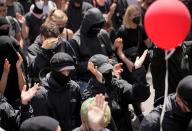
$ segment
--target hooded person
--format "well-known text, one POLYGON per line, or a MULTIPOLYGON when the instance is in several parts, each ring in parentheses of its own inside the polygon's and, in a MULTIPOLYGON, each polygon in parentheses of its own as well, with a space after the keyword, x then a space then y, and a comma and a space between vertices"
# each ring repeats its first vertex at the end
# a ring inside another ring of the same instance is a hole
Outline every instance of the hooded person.
POLYGON ((38 117, 33 117, 26 120, 21 124, 20 131, 61 131, 61 129, 59 125, 59 122, 56 120, 50 117, 46 116, 36 116, 38 117))
POLYGON ((111 45, 112 45, 110 38, 108 34, 105 30, 101 29, 104 26, 105 20, 100 10, 96 8, 90 8, 86 13, 81 24, 80 29, 75 33, 73 37, 70 41, 70 43, 75 51, 77 57, 77 61, 78 65, 76 69, 76 75, 80 84, 81 92, 82 93, 88 82, 91 75, 88 71, 87 68, 88 61, 93 55, 98 54, 102 54, 107 56, 111 59, 113 60, 113 65, 117 61, 113 50, 111 45))
MULTIPOLYGON (((0 15, 0 53, 0 76, 2 76, 3 72, 5 59, 7 59, 11 65, 10 70, 8 77, 7 84, 3 92, 2 92, 7 99, 10 104, 16 109, 18 109, 18 107, 17 105, 19 104, 20 94, 18 72, 17 68, 15 66, 18 60, 17 52, 19 52, 21 55, 23 59, 24 66, 26 67, 25 58, 24 58, 19 44, 16 39, 12 38, 14 37, 9 36, 9 26, 8 22, 6 18, 0 15), (12 84, 16 86, 13 88, 12 84)), ((26 68, 22 68, 25 69, 21 71, 26 71, 26 70, 26 68)))
MULTIPOLYGON (((171 93, 173 94, 168 95, 166 105, 164 119, 163 117, 162 129, 166 131, 186 131, 188 127, 189 129, 190 127, 190 121, 192 118, 192 113, 191 115, 192 107, 192 75, 187 75, 189 76, 184 77, 179 83, 176 89, 176 93, 171 93)), ((140 131, 159 131, 160 129, 160 120, 161 114, 163 107, 164 106, 160 105, 155 108, 144 118, 140 126, 140 131)))
POLYGON ((84 90, 83 95, 83 100, 87 99, 88 98, 96 96, 96 94, 101 94, 105 95, 106 99, 111 110, 112 119, 110 125, 106 128, 108 128, 113 131, 132 131, 131 120, 131 113, 128 108, 127 109, 129 103, 130 104, 137 102, 142 102, 146 100, 150 95, 149 85, 147 84, 146 79, 146 73, 144 68, 142 65, 146 56, 147 52, 146 52, 141 56, 142 57, 135 62, 135 63, 133 72, 136 77, 137 75, 136 82, 132 85, 130 84, 126 81, 122 79, 120 80, 114 76, 113 77, 112 71, 113 67, 110 63, 107 57, 101 54, 97 54, 93 56, 89 59, 88 68, 93 75, 89 81, 89 83, 86 89, 84 90))
POLYGON ((59 121, 62 130, 69 131, 76 127, 80 125, 80 117, 79 113, 81 102, 80 104, 81 99, 80 95, 79 86, 76 82, 70 79, 70 72, 75 69, 74 64, 74 62, 71 56, 65 53, 61 52, 60 53, 56 53, 51 59, 50 61, 50 65, 51 69, 46 69, 41 71, 40 74, 40 84, 39 89, 36 95, 32 101, 32 106, 34 110, 34 115, 36 116, 43 115, 52 117, 59 121))
POLYGON ((74 32, 76 32, 80 27, 82 21, 85 14, 88 9, 92 8, 92 5, 82 0, 70 0, 68 8, 66 13, 68 17, 68 19, 67 28, 71 29, 74 32))

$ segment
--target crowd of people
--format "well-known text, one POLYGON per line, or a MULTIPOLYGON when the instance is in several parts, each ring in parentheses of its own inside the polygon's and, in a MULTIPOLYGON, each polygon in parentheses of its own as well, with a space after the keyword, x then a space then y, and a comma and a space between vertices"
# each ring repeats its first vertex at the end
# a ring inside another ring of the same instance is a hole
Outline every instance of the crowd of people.
MULTIPOLYGON (((144 24, 144 17, 148 7, 156 0, 0 0, 0 131, 110 131, 133 131, 132 123, 132 119, 135 115, 139 120, 139 131, 159 131, 161 127, 165 131, 192 131, 192 33, 192 27, 185 41, 178 46, 173 54, 168 60, 168 91, 167 102, 163 104, 165 85, 166 64, 164 51, 156 46, 148 37, 145 31, 144 24), (141 103, 147 100, 150 96, 150 85, 146 79, 146 73, 150 70, 152 77, 152 85, 155 90, 153 110, 148 114, 144 116, 141 103), (164 104, 165 108, 163 121, 160 125, 160 119, 164 104), (134 110, 128 108, 131 103, 134 110)), ((191 13, 192 14, 192 0, 182 0, 191 13)))

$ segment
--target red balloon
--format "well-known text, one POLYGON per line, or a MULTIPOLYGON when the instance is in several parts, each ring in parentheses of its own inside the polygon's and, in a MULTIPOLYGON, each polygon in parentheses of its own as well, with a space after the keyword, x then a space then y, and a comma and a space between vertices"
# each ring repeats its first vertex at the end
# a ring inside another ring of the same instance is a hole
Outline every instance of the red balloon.
POLYGON ((174 48, 175 48, 181 43, 184 41, 190 29, 191 21, 190 13, 189 12, 187 8, 183 3, 178 0, 157 0, 148 8, 144 18, 144 25, 146 32, 148 36, 152 41, 156 45, 160 48, 167 50, 174 48))

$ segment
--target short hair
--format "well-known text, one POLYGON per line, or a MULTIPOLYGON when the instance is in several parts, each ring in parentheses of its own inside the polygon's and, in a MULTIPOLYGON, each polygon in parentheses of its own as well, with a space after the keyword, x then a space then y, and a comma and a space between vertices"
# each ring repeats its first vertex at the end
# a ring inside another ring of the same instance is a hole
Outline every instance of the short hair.
POLYGON ((48 22, 53 21, 54 22, 59 19, 64 19, 65 23, 67 23, 68 19, 67 15, 61 10, 56 8, 53 8, 48 15, 47 19, 45 20, 48 22))
MULTIPOLYGON (((81 120, 83 120, 87 122, 88 122, 88 112, 89 106, 94 104, 95 100, 95 97, 91 98, 89 98, 82 103, 80 112, 81 118, 81 120)), ((105 127, 106 126, 110 123, 111 119, 111 112, 109 107, 108 104, 105 112, 104 117, 102 121, 102 123, 105 127)), ((106 103, 105 101, 104 103, 106 103)))
MULTIPOLYGON (((128 5, 128 9, 127 7, 123 20, 123 24, 126 25, 124 26, 128 28, 130 25, 131 21, 132 20, 128 18, 133 14, 133 12, 137 11, 141 12, 141 8, 140 10, 139 6, 135 5, 130 5, 129 7, 128 5)), ((140 23, 141 23, 141 22, 140 21, 140 23)))
POLYGON ((42 24, 40 28, 40 34, 44 36, 46 38, 55 37, 56 38, 60 35, 59 28, 54 22, 46 22, 42 24))

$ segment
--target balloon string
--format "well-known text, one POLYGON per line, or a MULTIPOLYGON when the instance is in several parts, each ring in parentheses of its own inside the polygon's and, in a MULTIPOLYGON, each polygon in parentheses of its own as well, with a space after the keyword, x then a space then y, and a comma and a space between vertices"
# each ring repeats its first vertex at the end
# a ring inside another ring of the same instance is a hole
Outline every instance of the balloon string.
POLYGON ((172 50, 168 55, 168 51, 166 50, 165 49, 165 54, 166 68, 165 83, 165 87, 164 100, 163 109, 161 113, 160 122, 160 131, 163 131, 163 126, 162 125, 165 112, 166 105, 167 101, 168 91, 168 60, 175 50, 172 50))

